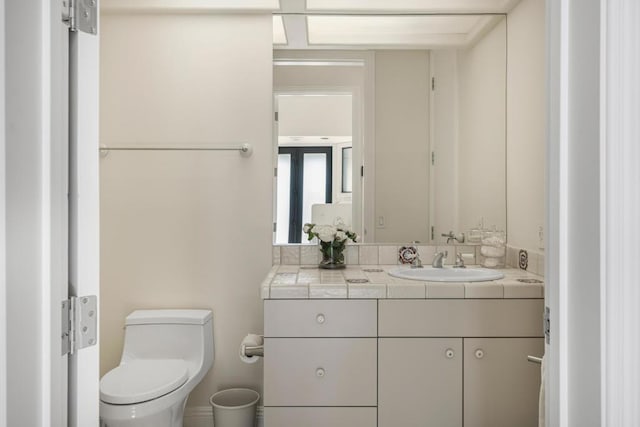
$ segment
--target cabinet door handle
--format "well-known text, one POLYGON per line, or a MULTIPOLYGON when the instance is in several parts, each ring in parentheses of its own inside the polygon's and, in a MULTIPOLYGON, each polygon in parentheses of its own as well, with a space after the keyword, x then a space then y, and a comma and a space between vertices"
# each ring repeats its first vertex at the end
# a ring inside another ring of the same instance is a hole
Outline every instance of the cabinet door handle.
POLYGON ((445 350, 445 357, 448 359, 452 359, 455 355, 455 353, 453 349, 449 348, 445 350))
POLYGON ((322 368, 317 368, 316 371, 316 376, 320 378, 321 378, 325 376, 325 370, 322 368))
POLYGON ((475 352, 475 357, 478 359, 482 359, 484 356, 484 351, 481 349, 476 349, 475 352))
POLYGON ((318 324, 322 324, 324 323, 326 319, 324 314, 320 313, 316 315, 316 321, 318 324))

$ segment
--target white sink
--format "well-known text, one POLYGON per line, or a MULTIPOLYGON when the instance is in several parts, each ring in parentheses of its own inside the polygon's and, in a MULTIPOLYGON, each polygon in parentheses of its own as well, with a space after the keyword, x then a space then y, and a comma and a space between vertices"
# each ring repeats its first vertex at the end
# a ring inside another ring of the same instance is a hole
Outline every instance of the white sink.
POLYGON ((412 268, 405 266, 392 268, 388 273, 389 275, 400 278, 420 281, 443 282, 478 282, 502 279, 505 276, 500 272, 488 269, 478 268, 453 268, 449 267, 441 268, 426 267, 422 268, 412 268))

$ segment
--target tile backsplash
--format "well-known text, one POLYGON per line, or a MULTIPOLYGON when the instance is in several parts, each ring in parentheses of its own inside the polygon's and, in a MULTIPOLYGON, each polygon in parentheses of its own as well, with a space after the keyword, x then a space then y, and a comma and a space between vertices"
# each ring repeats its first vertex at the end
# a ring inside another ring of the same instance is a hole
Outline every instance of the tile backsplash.
MULTIPOLYGON (((403 248, 411 245, 393 245, 360 244, 346 246, 345 257, 347 265, 391 265, 400 264, 399 251, 403 248)), ((273 265, 314 265, 320 261, 320 251, 316 245, 273 245, 273 265)), ((448 251, 448 256, 445 265, 452 265, 455 261, 455 253, 462 253, 466 265, 477 265, 481 263, 480 246, 467 244, 454 246, 427 246, 421 245, 415 246, 424 265, 430 265, 434 255, 438 251, 448 251)), ((508 268, 519 268, 540 276, 544 276, 545 255, 541 252, 507 245, 507 254, 506 263, 508 268), (521 268, 521 254, 524 250, 526 254, 526 268, 521 268)))
MULTIPOLYGON (((345 252, 346 265, 390 265, 401 264, 399 251, 412 245, 393 245, 360 244, 356 245, 347 245, 345 252)), ((273 245, 272 265, 310 265, 317 264, 320 260, 318 245, 273 245)), ((476 265, 476 245, 442 246, 428 246, 420 245, 415 247, 424 265, 431 264, 434 254, 439 251, 448 251, 448 256, 445 265, 452 265, 455 261, 455 252, 462 252, 466 265, 476 265)))
POLYGON ((512 245, 507 245, 507 260, 506 258, 507 267, 521 269, 544 277, 545 261, 545 256, 544 252, 511 246, 512 245))

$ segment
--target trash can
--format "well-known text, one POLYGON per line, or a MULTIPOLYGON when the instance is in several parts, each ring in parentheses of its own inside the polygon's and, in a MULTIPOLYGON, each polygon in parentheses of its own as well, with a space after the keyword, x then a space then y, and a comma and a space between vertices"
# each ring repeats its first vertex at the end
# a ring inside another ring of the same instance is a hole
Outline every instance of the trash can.
POLYGON ((221 390, 210 397, 210 401, 213 411, 214 427, 255 427, 256 417, 256 409, 260 394, 253 390, 240 388, 221 390))

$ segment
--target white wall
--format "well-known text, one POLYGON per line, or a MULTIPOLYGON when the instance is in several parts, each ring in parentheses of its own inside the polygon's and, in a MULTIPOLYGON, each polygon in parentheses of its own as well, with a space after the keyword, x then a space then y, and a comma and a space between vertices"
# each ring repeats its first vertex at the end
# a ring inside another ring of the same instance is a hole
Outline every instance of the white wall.
POLYGON ((545 44, 545 3, 539 0, 522 0, 508 15, 507 117, 507 229, 509 244, 516 247, 531 249, 540 249, 539 228, 544 225, 545 200, 544 186, 545 178, 545 44))
POLYGON ((416 240, 423 242, 428 241, 429 206, 428 202, 429 174, 429 59, 428 51, 376 51, 375 59, 375 242, 410 242, 416 240), (378 225, 379 217, 384 217, 384 228, 378 225))
POLYGON ((255 147, 251 158, 243 158, 236 152, 111 152, 101 163, 101 215, 102 255, 101 294, 102 374, 117 365, 122 350, 124 317, 136 308, 196 307, 213 309, 214 320, 215 360, 213 369, 191 395, 187 406, 208 406, 208 397, 218 389, 235 386, 248 386, 261 391, 262 363, 247 365, 238 360, 238 346, 246 332, 262 332, 262 308, 258 286, 271 265, 272 184, 270 179, 272 163, 271 118, 272 102, 271 15, 103 15, 101 54, 101 144, 120 143, 183 144, 248 141, 255 147))
POLYGON ((280 136, 352 136, 352 95, 300 96, 278 96, 278 108, 279 116, 278 127, 280 136))
POLYGON ((459 229, 464 231, 474 228, 483 218, 485 228, 496 226, 503 231, 506 226, 505 167, 505 139, 506 23, 503 19, 486 35, 472 47, 458 52, 459 92, 459 132, 458 153, 459 229))

